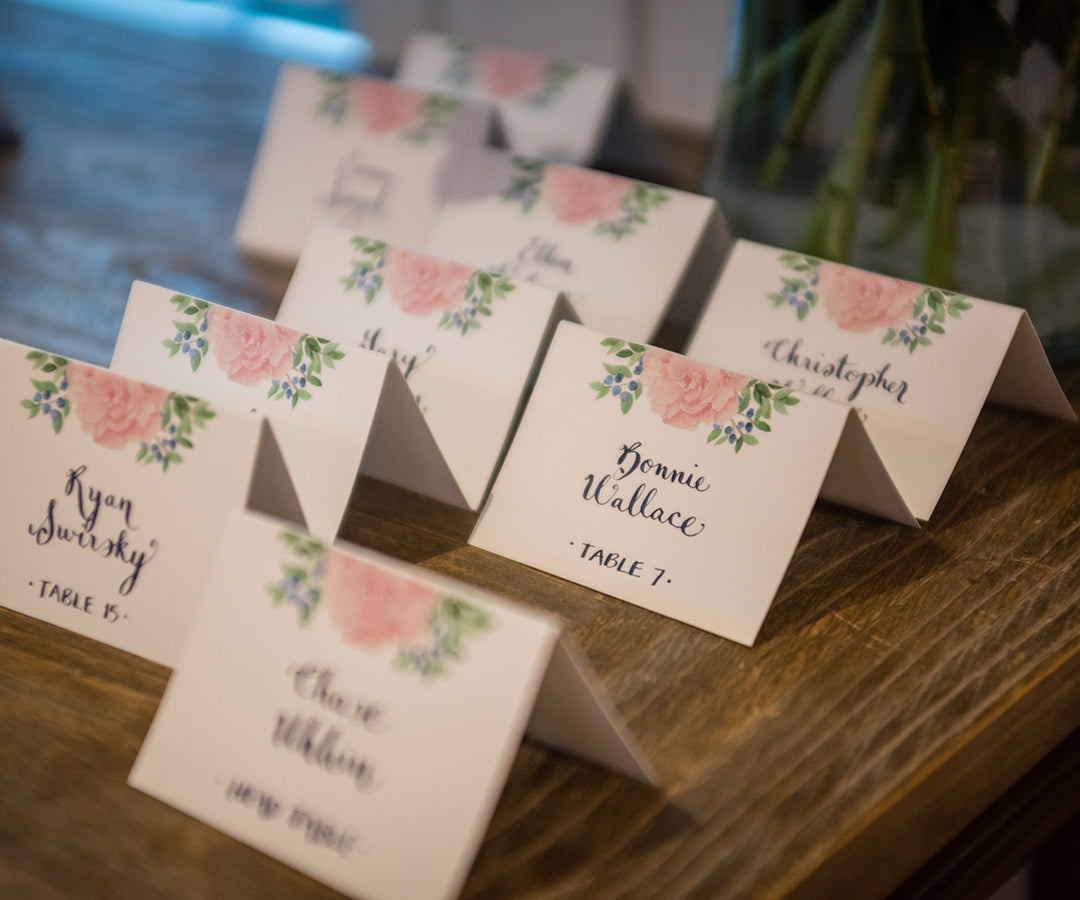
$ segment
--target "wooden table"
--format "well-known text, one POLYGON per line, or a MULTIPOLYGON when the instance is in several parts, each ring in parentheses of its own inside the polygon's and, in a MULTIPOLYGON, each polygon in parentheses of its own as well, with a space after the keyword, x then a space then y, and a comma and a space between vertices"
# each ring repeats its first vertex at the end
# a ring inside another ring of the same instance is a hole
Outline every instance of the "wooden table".
MULTIPOLYGON (((917 531, 820 503, 815 509, 755 648, 746 648, 470 547, 465 543, 473 518, 369 482, 358 485, 343 536, 559 615, 663 778, 663 790, 649 789, 525 740, 464 891, 466 897, 672 897, 949 895, 994 885, 1048 829, 1077 808, 1077 739, 1065 740, 1080 724, 1080 441, 1078 428, 998 409, 985 410, 931 524, 917 531)), ((278 64, 229 48, 133 32, 10 3, 0 7, 0 101, 21 136, 21 147, 0 159, 0 335, 89 361, 107 364, 131 279, 140 278, 272 317, 288 274, 262 269, 238 257, 229 242, 278 64)), ((125 785, 125 779, 169 675, 166 669, 26 617, 0 609, 0 897, 320 897, 327 888, 125 785)), ((1074 407, 1080 400, 1080 364, 1058 369, 1074 407)))

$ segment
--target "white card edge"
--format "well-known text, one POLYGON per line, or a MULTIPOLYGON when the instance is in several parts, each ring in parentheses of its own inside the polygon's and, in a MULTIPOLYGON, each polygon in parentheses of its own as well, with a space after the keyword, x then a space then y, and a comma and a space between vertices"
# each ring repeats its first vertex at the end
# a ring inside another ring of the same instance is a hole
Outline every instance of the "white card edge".
POLYGON ((822 499, 910 526, 919 527, 920 521, 910 508, 892 479, 871 438, 855 409, 849 408, 830 464, 819 492, 822 499))
POLYGON ((400 370, 394 360, 386 359, 383 382, 360 464, 360 472, 371 477, 415 492, 458 508, 471 509, 400 370))
POLYGON ((660 780, 656 770, 645 756, 609 700, 585 668, 579 656, 564 635, 560 635, 552 650, 548 666, 536 697, 526 730, 530 737, 555 749, 563 751, 648 785, 659 786, 660 780))
POLYGON ((989 402, 1069 421, 1076 422, 1077 416, 1055 375, 1029 316, 1025 310, 1021 310, 1014 333, 987 396, 989 402))

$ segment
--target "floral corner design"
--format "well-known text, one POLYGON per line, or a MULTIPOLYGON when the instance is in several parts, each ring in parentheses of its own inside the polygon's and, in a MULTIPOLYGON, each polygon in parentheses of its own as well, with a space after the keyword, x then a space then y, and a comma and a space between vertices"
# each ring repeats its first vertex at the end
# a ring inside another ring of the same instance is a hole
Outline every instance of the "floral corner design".
POLYGON ((452 663, 462 660, 467 642, 494 626, 488 611, 417 581, 411 580, 290 530, 278 533, 289 558, 280 564, 281 578, 265 588, 273 603, 295 607, 300 625, 307 625, 318 610, 327 605, 331 622, 350 646, 374 650, 390 646, 396 649, 393 665, 400 670, 414 672, 425 679, 450 676, 452 663))
POLYGON ((71 414, 95 444, 118 451, 134 443, 138 447, 134 460, 139 463, 159 465, 163 472, 183 461, 183 452, 196 449, 192 437, 196 429, 203 429, 215 414, 206 401, 120 376, 110 372, 40 351, 30 351, 26 357, 40 376, 30 378, 34 395, 19 402, 32 419, 40 415, 50 421, 54 433, 59 434, 71 414))
POLYGON ((351 261, 352 271, 340 279, 345 291, 355 290, 362 293, 366 304, 371 304, 386 283, 390 283, 394 301, 405 313, 421 317, 441 312, 438 328, 459 331, 463 336, 481 327, 483 320, 493 315, 493 302, 507 297, 517 287, 509 277, 408 250, 388 247, 385 243, 357 236, 349 241, 357 257, 351 261))
POLYGON ((287 401, 294 409, 301 400, 312 399, 311 389, 321 387, 325 369, 334 369, 336 361, 343 359, 345 354, 336 342, 287 328, 279 324, 226 307, 213 306, 205 301, 178 294, 169 299, 178 317, 171 322, 175 334, 161 342, 171 358, 179 354, 188 360, 192 372, 197 372, 206 356, 211 356, 230 381, 248 386, 269 383, 267 398, 287 401))
POLYGON ((579 75, 580 66, 562 61, 550 61, 530 53, 495 47, 478 46, 472 42, 451 38, 446 41, 449 60, 440 77, 442 82, 458 90, 476 87, 499 100, 513 100, 527 106, 540 109, 550 106, 579 75))
POLYGON ((633 233, 648 222, 648 215, 668 203, 672 194, 665 188, 589 169, 516 156, 510 159, 513 170, 510 185, 499 194, 503 201, 520 205, 524 213, 530 213, 541 200, 559 222, 574 225, 593 224, 593 233, 618 240, 633 233))
POLYGON ((858 333, 884 330, 881 344, 888 346, 905 346, 911 354, 919 347, 932 346, 932 335, 944 335, 947 318, 959 319, 973 305, 965 295, 866 272, 849 266, 831 263, 809 256, 789 252, 781 255, 778 260, 792 275, 782 277, 780 291, 767 294, 774 307, 792 306, 801 322, 821 302, 827 316, 841 329, 858 333))
POLYGON ((711 425, 705 443, 730 446, 736 454, 745 447, 759 444, 759 435, 773 431, 771 421, 774 413, 787 415, 789 408, 800 402, 790 388, 744 376, 691 360, 677 354, 612 337, 600 341, 608 356, 614 356, 617 362, 604 362, 605 377, 589 384, 599 400, 610 395, 618 401, 624 416, 644 394, 648 398, 651 409, 666 424, 693 431, 704 424, 711 425))
POLYGON ((459 100, 445 95, 431 94, 397 83, 370 78, 353 78, 339 73, 323 71, 319 75, 322 86, 322 94, 315 108, 315 117, 325 117, 336 125, 352 117, 372 134, 395 135, 403 142, 418 145, 424 145, 444 130, 460 104, 459 100))

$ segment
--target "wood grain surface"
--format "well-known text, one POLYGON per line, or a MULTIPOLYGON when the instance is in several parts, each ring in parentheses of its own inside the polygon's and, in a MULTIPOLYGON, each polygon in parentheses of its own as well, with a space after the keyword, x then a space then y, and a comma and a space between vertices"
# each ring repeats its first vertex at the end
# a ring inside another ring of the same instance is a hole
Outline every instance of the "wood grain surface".
MULTIPOLYGON (((916 531, 820 502, 814 510, 756 646, 749 649, 466 545, 473 516, 364 479, 354 490, 342 536, 559 616, 662 777, 662 789, 647 788, 525 740, 463 892, 469 898, 876 897, 896 890, 1080 726, 1080 437, 1077 427, 991 407, 983 412, 931 524, 916 531)), ((279 64, 225 45, 192 43, 8 3, 0 5, 0 106, 19 135, 19 146, 0 157, 0 336, 107 365, 131 280, 139 278, 272 317, 289 275, 241 258, 229 242, 279 64)), ((0 608, 0 897, 316 898, 334 892, 126 785, 126 777, 168 678, 167 669, 0 608)), ((1075 408, 1080 402, 1080 364, 1057 370, 1075 408)))

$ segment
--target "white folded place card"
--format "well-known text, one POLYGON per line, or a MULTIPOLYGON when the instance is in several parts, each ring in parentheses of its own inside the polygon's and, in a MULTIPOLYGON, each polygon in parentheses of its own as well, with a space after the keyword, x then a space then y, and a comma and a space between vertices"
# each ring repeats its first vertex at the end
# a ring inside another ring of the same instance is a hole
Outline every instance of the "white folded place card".
POLYGON ((421 32, 413 34, 407 42, 395 75, 399 81, 430 90, 478 99, 495 105, 507 145, 516 152, 535 157, 588 165, 597 154, 615 99, 618 82, 613 70, 589 64, 549 59, 534 53, 446 35, 421 32))
POLYGON ((1026 313, 1020 309, 880 275, 740 239, 736 244, 687 350, 693 357, 733 368, 857 407, 877 450, 909 507, 921 521, 930 519, 986 399, 1070 420, 1076 418, 1056 379, 1026 313))
POLYGON ((652 336, 672 303, 682 310, 698 307, 712 285, 727 242, 727 230, 714 199, 572 165, 551 163, 486 148, 467 159, 424 247, 425 251, 568 292, 569 301, 586 326, 644 339, 652 336))
POLYGON ((235 514, 231 519, 211 571, 196 623, 132 770, 128 783, 351 896, 380 900, 454 897, 462 887, 527 725, 541 739, 641 780, 652 781, 651 770, 561 638, 557 623, 461 584, 358 548, 320 543, 269 518, 235 514))
POLYGON ((92 365, 0 339, 0 454, 6 463, 0 478, 4 503, 0 524, 4 532, 0 604, 165 665, 174 665, 227 515, 247 503, 298 520, 298 506, 264 419, 232 413, 200 398, 127 378, 92 365))
POLYGON ((847 496, 857 505, 913 524, 852 409, 570 323, 560 324, 511 447, 470 540, 472 544, 737 641, 752 644, 824 483, 838 499, 847 496))
POLYGON ((324 538, 336 536, 357 474, 365 474, 461 507, 467 505, 398 368, 387 357, 144 282, 133 283, 111 363, 115 371, 189 391, 236 410, 265 414, 269 419, 297 493, 308 529, 324 538))
POLYGON ((328 221, 349 227, 376 229, 390 240, 413 243, 425 240, 448 185, 463 157, 486 142, 491 113, 488 107, 445 95, 433 94, 373 76, 349 76, 285 64, 280 74, 233 238, 244 251, 293 263, 299 254, 308 230, 315 221, 328 221))
POLYGON ((276 321, 296 328, 335 335, 339 339, 392 357, 401 369, 469 506, 475 510, 482 503, 546 344, 557 320, 574 315, 559 292, 397 246, 330 226, 316 226, 311 232, 279 310, 276 321))

